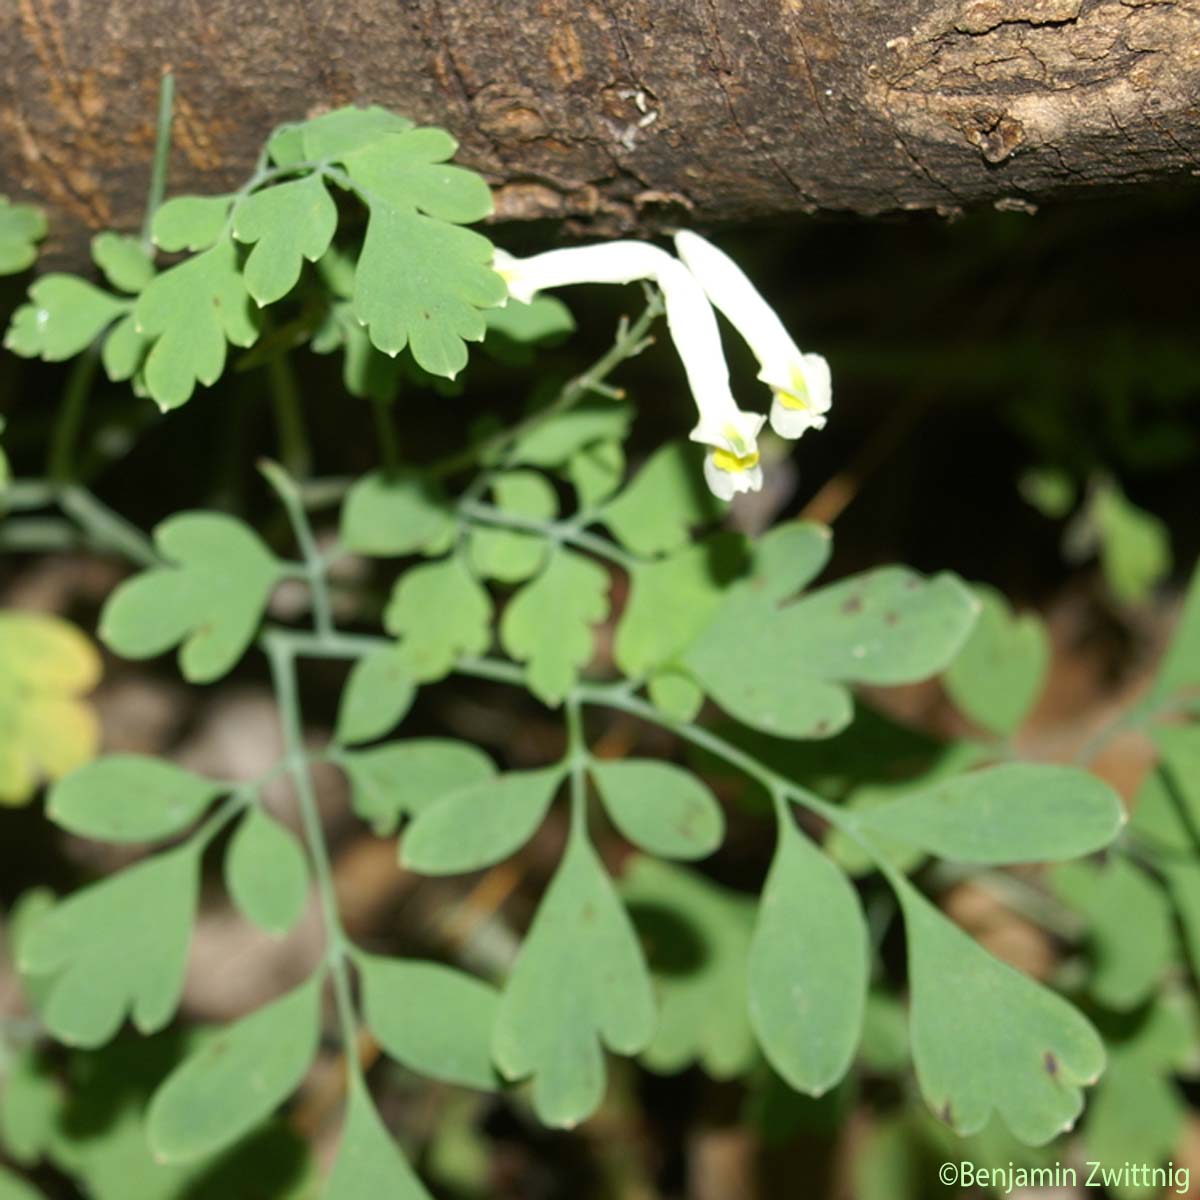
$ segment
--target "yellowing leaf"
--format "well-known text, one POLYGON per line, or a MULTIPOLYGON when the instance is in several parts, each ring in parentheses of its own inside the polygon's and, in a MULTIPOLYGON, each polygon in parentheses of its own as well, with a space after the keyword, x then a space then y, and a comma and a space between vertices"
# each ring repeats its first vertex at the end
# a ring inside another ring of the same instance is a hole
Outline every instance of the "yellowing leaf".
POLYGON ((42 779, 59 779, 96 755, 99 739, 98 723, 90 707, 79 698, 97 685, 101 670, 100 658, 90 641, 72 625, 59 618, 45 614, 0 610, 0 804, 22 804, 29 800, 42 779))

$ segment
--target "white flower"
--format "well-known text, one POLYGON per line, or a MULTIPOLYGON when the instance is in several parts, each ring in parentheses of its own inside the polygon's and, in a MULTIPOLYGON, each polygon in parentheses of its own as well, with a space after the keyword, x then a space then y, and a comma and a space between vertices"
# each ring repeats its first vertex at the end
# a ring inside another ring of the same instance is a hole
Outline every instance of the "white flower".
POLYGON ((732 259, 697 234, 682 230, 674 237, 677 251, 708 297, 739 332, 760 364, 758 378, 770 386, 774 397, 770 414, 771 427, 783 438, 797 438, 809 428, 823 429, 831 403, 831 379, 828 364, 819 354, 801 352, 778 316, 732 259))
POLYGON ((704 467, 704 478, 711 492, 722 500, 729 500, 737 493, 761 490, 763 482, 763 475, 759 454, 756 450, 744 456, 739 456, 723 449, 710 449, 705 458, 704 467))
POLYGON ((682 361, 700 416, 689 438, 714 448, 730 460, 750 463, 744 469, 718 468, 719 490, 706 463, 706 477, 715 493, 726 498, 734 492, 761 488, 761 470, 758 466, 757 437, 767 418, 740 410, 733 398, 715 315, 702 287, 687 268, 668 253, 648 243, 625 240, 546 252, 523 260, 497 250, 493 266, 505 280, 512 297, 527 304, 541 290, 580 283, 627 283, 642 279, 653 281, 663 294, 669 331, 682 361), (731 489, 725 477, 735 479, 738 485, 731 489))

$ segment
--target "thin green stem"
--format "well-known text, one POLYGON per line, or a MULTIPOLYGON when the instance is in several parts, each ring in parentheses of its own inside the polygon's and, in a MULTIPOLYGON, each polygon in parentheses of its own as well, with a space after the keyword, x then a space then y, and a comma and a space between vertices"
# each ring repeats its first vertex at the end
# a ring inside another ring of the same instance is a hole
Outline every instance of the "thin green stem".
POLYGON ((68 376, 62 405, 53 430, 47 462, 47 475, 52 482, 61 485, 71 482, 75 475, 75 448, 85 418, 87 402, 100 364, 99 343, 93 343, 75 361, 68 376))
POLYGON ((85 487, 72 484, 61 489, 57 496, 59 506, 64 513, 73 519, 92 540, 102 546, 117 552, 139 566, 152 567, 160 564, 161 560, 150 539, 134 525, 104 503, 85 487))
POLYGON ((370 403, 374 417, 382 464, 386 472, 393 473, 399 465, 400 457, 392 406, 390 402, 373 398, 370 403))
MULTIPOLYGON (((601 389, 607 376, 622 363, 640 354, 649 343, 647 335, 651 325, 665 310, 661 297, 652 292, 643 311, 631 325, 623 318, 613 345, 585 371, 567 382, 550 404, 520 421, 473 446, 433 464, 431 471, 433 477, 442 478, 503 456, 504 451, 550 418, 568 410, 589 394, 601 389)), ((483 472, 484 483, 468 496, 473 500, 481 493, 491 472, 483 472)))
POLYGON ((335 632, 330 594, 325 573, 325 564, 316 542, 308 516, 303 504, 301 493, 294 481, 280 465, 268 460, 261 460, 258 468, 278 495, 286 510, 305 564, 305 570, 310 590, 315 627, 319 637, 331 636, 335 632))
POLYGON ((586 532, 574 522, 544 521, 515 514, 472 500, 463 500, 457 507, 461 516, 475 523, 540 534, 553 542, 573 545, 613 562, 629 572, 637 565, 637 560, 608 540, 586 532))
POLYGON ((280 457, 285 468, 294 478, 303 479, 310 473, 312 460, 311 449, 300 393, 290 357, 285 351, 268 357, 265 364, 277 433, 280 457))
POLYGON ((142 247, 148 257, 153 251, 152 228, 154 217, 164 198, 170 153, 175 83, 173 73, 169 70, 164 72, 161 79, 156 127, 156 140, 150 181, 142 229, 142 247))
POLYGON ((586 772, 588 753, 582 715, 582 708, 579 696, 573 693, 567 696, 564 703, 567 739, 567 758, 569 773, 569 788, 572 838, 586 835, 587 814, 586 809, 586 772))
POLYGON ((286 639, 267 633, 264 644, 270 665, 283 732, 286 758, 296 794, 305 839, 313 866, 326 934, 326 964, 331 979, 345 1055, 353 1078, 359 1074, 357 1050, 357 1020, 352 1000, 348 964, 352 949, 340 919, 332 867, 304 745, 303 725, 293 651, 286 639))

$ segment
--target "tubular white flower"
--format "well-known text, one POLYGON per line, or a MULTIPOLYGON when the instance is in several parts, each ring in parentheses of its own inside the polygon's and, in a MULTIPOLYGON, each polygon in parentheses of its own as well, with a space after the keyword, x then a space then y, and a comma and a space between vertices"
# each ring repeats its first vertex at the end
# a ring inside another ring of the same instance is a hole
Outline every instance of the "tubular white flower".
MULTIPOLYGON (((542 290, 581 283, 627 283, 642 279, 655 282, 663 294, 669 331, 682 361, 700 415, 689 437, 740 460, 757 459, 757 437, 767 418, 740 410, 732 395, 715 315, 703 289, 689 270, 670 254, 648 243, 625 240, 546 252, 523 260, 497 250, 493 266, 507 283, 511 297, 528 304, 542 290)), ((758 483, 744 485, 736 490, 761 487, 761 469, 757 470, 758 483)), ((753 467, 737 474, 753 478, 753 467)))
POLYGON ((745 456, 739 456, 722 449, 710 449, 705 458, 704 467, 704 478, 711 492, 722 500, 729 500, 737 493, 761 490, 763 482, 763 473, 757 451, 745 456))
POLYGON ((680 257, 700 284, 710 301, 724 314, 747 343, 760 365, 758 376, 774 392, 770 418, 773 430, 784 438, 797 438, 809 428, 823 429, 832 401, 829 365, 821 355, 801 352, 772 308, 733 260, 698 234, 681 230, 674 239, 680 257))

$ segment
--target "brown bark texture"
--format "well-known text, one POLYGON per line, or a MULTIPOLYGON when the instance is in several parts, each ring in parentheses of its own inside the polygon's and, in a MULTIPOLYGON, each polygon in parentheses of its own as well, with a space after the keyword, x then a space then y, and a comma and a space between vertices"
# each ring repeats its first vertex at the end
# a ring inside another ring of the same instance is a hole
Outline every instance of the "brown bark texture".
POLYGON ((4 0, 0 7, 0 174, 3 192, 49 206, 60 247, 79 247, 87 229, 137 226, 148 178, 159 76, 169 66, 178 80, 171 190, 217 191, 242 181, 272 126, 346 103, 377 103, 456 133, 462 161, 483 171, 497 188, 498 218, 566 220, 573 229, 605 234, 828 211, 957 210, 979 202, 1024 208, 1062 191, 1200 174, 1200 0, 275 0, 4 0))

